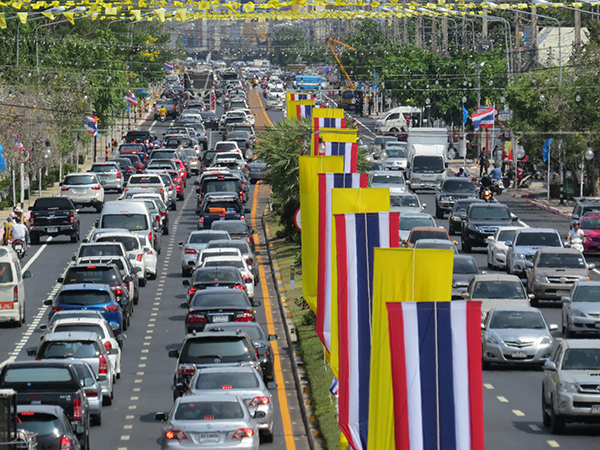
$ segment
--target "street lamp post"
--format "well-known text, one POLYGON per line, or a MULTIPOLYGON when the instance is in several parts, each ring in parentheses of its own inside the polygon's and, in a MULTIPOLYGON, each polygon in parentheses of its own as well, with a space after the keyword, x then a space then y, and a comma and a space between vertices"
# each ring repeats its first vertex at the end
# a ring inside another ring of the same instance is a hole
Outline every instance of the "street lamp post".
POLYGON ((594 157, 595 156, 594 151, 590 148, 592 147, 588 147, 584 153, 582 155, 580 181, 580 197, 583 197, 584 185, 585 164, 585 160, 591 161, 594 157))

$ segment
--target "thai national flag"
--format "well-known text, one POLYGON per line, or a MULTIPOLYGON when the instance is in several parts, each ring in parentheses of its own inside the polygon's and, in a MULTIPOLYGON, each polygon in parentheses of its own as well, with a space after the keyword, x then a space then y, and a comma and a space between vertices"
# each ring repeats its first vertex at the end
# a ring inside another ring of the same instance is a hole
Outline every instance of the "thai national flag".
POLYGON ((313 130, 316 131, 320 130, 322 128, 327 128, 342 129, 347 128, 347 119, 325 118, 313 118, 313 130))
POLYGON ((171 63, 165 63, 167 62, 163 63, 163 66, 166 71, 172 72, 174 69, 174 65, 171 63))
POLYGON ((312 100, 315 98, 314 94, 290 94, 290 100, 293 101, 308 100, 312 100))
POLYGON ((471 116, 473 122, 474 130, 476 131, 480 128, 490 128, 494 126, 494 120, 497 112, 495 106, 490 107, 490 108, 483 111, 479 113, 473 113, 471 116))
POLYGON ((82 122, 87 131, 93 135, 95 138, 99 135, 97 126, 98 120, 95 115, 91 114, 84 117, 82 121, 82 122))
MULTIPOLYGON (((357 171, 358 151, 358 143, 344 142, 323 142, 325 149, 325 154, 321 156, 344 156, 344 173, 352 173, 357 171)), ((319 133, 312 133, 316 137, 315 147, 316 153, 315 157, 320 155, 319 150, 320 145, 319 140, 319 133)))
POLYGON ((124 97, 124 100, 128 103, 135 106, 138 106, 138 101, 133 92, 133 91, 130 90, 127 96, 124 97))
POLYGON ((311 118, 312 116, 312 109, 316 106, 312 105, 297 105, 296 108, 296 116, 298 119, 305 118, 311 118))
POLYGON ((332 188, 368 188, 368 174, 348 173, 327 173, 318 175, 319 183, 319 248, 317 302, 317 309, 316 332, 328 352, 330 351, 331 325, 331 285, 332 281, 331 266, 332 226, 333 222, 332 209, 332 188))
POLYGON ((14 145, 16 149, 21 149, 25 147, 19 139, 14 127, 13 127, 12 131, 13 133, 13 137, 14 145))
POLYGON ((371 327, 373 280, 374 248, 399 248, 399 213, 381 212, 379 213, 347 214, 335 215, 337 251, 338 296, 339 362, 339 426, 354 450, 367 450, 368 440, 369 395, 371 348, 371 327))
POLYGON ((396 450, 437 450, 441 441, 444 448, 475 450, 484 449, 483 397, 481 355, 481 304, 477 302, 454 301, 450 302, 409 302, 387 303, 392 361, 392 370, 394 405, 396 450))

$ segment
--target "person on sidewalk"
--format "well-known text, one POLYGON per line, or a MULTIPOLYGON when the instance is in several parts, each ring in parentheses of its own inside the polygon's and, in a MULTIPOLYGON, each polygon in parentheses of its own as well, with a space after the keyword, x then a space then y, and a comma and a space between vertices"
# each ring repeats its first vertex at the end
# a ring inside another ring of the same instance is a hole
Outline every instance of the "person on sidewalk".
POLYGON ((14 225, 14 221, 11 213, 7 219, 7 221, 4 227, 3 245, 8 245, 12 240, 12 234, 11 230, 14 225))
POLYGON ((373 107, 373 97, 371 94, 368 99, 368 115, 371 116, 373 107))
POLYGON ((480 166, 480 171, 479 175, 480 179, 484 174, 487 174, 488 170, 488 164, 489 164, 487 156, 485 152, 486 151, 482 152, 479 160, 480 166))

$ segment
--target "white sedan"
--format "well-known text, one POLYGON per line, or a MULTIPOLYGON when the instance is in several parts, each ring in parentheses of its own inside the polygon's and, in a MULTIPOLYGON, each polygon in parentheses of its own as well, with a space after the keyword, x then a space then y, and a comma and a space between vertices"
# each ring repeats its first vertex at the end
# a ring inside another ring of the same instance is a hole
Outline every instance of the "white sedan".
POLYGON ((513 241, 515 233, 520 227, 500 227, 494 234, 494 235, 487 238, 487 266, 491 269, 500 269, 504 270, 506 267, 506 257, 508 249, 506 242, 513 241))
MULTIPOLYGON (((200 265, 199 267, 208 267, 231 266, 235 267, 239 269, 243 277, 247 295, 250 299, 254 299, 254 277, 245 260, 241 254, 237 255, 232 253, 230 254, 223 254, 223 256, 207 256, 200 265)), ((223 249, 213 249, 216 250, 225 250, 223 249)))

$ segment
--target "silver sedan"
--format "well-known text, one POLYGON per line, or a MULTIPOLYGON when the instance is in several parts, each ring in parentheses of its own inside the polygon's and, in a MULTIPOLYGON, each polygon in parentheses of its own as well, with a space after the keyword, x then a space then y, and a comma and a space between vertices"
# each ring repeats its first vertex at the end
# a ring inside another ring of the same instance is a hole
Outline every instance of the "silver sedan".
POLYGON ((229 233, 227 231, 215 230, 199 230, 190 233, 186 241, 182 241, 177 244, 182 249, 181 258, 182 276, 190 276, 196 264, 200 251, 204 249, 211 240, 217 240, 230 239, 229 233))

